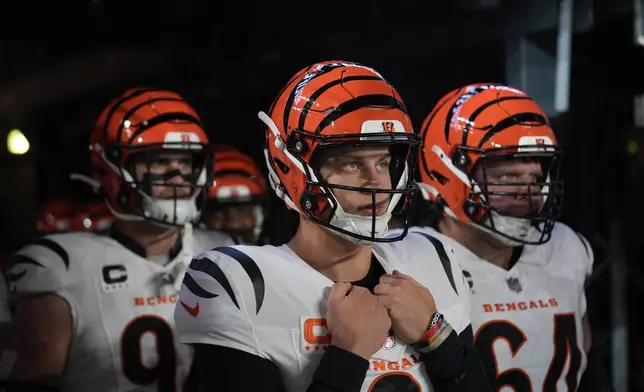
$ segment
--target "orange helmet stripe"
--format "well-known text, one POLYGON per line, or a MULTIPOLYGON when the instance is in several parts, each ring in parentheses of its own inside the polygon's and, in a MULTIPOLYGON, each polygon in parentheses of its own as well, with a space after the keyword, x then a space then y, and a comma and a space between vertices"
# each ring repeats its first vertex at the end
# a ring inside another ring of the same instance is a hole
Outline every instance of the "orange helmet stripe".
MULTIPOLYGON (((121 106, 128 101, 148 92, 164 92, 166 91, 161 89, 155 88, 138 88, 133 90, 128 94, 126 94, 116 101, 112 106, 106 116, 103 123, 103 138, 106 139, 108 138, 108 129, 112 118, 115 113, 121 106)), ((120 134, 119 139, 120 141, 120 134)))

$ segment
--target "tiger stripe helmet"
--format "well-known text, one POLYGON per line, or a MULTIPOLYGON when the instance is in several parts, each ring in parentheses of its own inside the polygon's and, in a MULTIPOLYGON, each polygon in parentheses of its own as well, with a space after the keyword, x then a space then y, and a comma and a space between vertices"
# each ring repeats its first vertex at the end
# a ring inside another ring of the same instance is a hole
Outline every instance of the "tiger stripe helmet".
POLYGON ((206 188, 211 184, 212 164, 212 154, 200 118, 192 107, 179 95, 173 92, 151 88, 138 88, 128 90, 111 102, 102 112, 96 124, 90 140, 90 153, 94 179, 98 182, 105 194, 108 206, 116 218, 127 220, 147 220, 170 226, 180 226, 197 220, 207 193, 206 188), (176 151, 191 153, 193 171, 187 184, 173 185, 162 179, 138 181, 133 173, 132 158, 145 158, 158 151, 176 151), (168 199, 159 199, 151 196, 151 186, 162 186, 173 187, 175 197, 168 199), (175 190, 179 187, 190 187, 189 198, 179 198, 175 190))
POLYGON ((288 207, 298 212, 307 218, 335 232, 347 240, 355 242, 383 242, 396 241, 405 236, 412 211, 407 200, 415 193, 417 188, 413 181, 417 150, 420 142, 412 127, 405 105, 396 90, 377 72, 371 68, 357 63, 342 61, 326 61, 306 67, 292 77, 276 98, 267 114, 260 112, 259 117, 265 123, 267 132, 265 153, 271 186, 288 207), (388 146, 392 154, 391 174, 393 187, 389 189, 381 189, 343 186, 339 184, 330 184, 323 180, 317 167, 312 166, 312 159, 319 150, 331 147, 346 146, 388 146), (391 195, 386 215, 376 216, 375 208, 371 216, 360 216, 346 213, 333 194, 333 189, 344 189, 370 194, 374 202, 377 194, 385 193, 391 195), (404 231, 400 235, 386 238, 387 225, 393 211, 397 206, 407 212, 404 231))
POLYGON ((230 146, 219 145, 214 147, 214 157, 213 177, 215 181, 209 189, 209 199, 216 200, 221 203, 232 202, 238 203, 251 201, 263 197, 267 191, 267 187, 262 173, 251 157, 230 146))
POLYGON ((512 87, 492 83, 468 85, 452 91, 442 97, 424 121, 420 131, 423 144, 419 157, 421 193, 426 200, 437 204, 443 213, 487 231, 499 240, 509 245, 545 243, 549 240, 555 219, 559 218, 563 196, 563 182, 558 179, 562 152, 545 113, 533 99, 525 93, 512 87), (499 159, 537 159, 541 164, 543 175, 532 183, 491 182, 486 179, 486 160, 499 159), (492 207, 489 203, 490 196, 511 196, 528 198, 529 202, 539 206, 528 216, 513 216, 492 207), (527 189, 540 189, 536 192, 519 193, 490 191, 489 186, 522 185, 527 189), (480 168, 483 174, 483 180, 476 181, 473 174, 480 168))
POLYGON ((230 146, 218 145, 214 147, 214 153, 213 184, 209 189, 209 206, 203 214, 211 213, 213 209, 218 209, 229 205, 250 204, 254 207, 252 213, 254 220, 253 226, 248 230, 232 230, 228 228, 223 229, 236 238, 249 238, 250 243, 257 243, 261 234, 266 213, 268 192, 266 182, 261 171, 251 157, 230 146))

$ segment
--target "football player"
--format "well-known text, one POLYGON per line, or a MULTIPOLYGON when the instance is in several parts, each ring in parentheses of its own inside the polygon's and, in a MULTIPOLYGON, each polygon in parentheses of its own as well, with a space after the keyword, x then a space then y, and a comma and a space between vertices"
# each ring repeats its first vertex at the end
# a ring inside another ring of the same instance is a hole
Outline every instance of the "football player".
POLYGON ((331 61, 308 66, 290 79, 267 113, 258 114, 267 127, 266 161, 272 186, 288 207, 300 213, 300 226, 291 241, 282 246, 245 246, 223 247, 204 253, 193 260, 185 276, 175 315, 180 342, 195 345, 195 358, 202 388, 209 391, 409 391, 486 390, 486 380, 473 345, 469 316, 469 295, 457 263, 451 264, 443 248, 438 248, 420 235, 410 239, 415 251, 395 245, 406 233, 387 239, 387 223, 397 205, 406 212, 409 198, 417 191, 412 175, 419 141, 413 130, 403 102, 395 89, 372 68, 351 62, 331 61))
POLYGON ((214 183, 209 189, 209 198, 206 207, 202 213, 202 221, 208 229, 222 230, 232 236, 238 243, 247 244, 258 244, 262 232, 266 209, 268 193, 263 175, 252 158, 229 146, 214 146, 214 183))
POLYGON ((591 339, 586 313, 584 282, 592 270, 593 252, 585 238, 567 226, 556 221, 562 206, 563 184, 559 177, 562 150, 543 110, 525 93, 513 88, 496 84, 473 84, 450 92, 439 101, 424 122, 420 132, 424 144, 419 156, 421 191, 433 209, 422 226, 410 230, 453 249, 472 294, 472 323, 475 329, 475 343, 494 391, 508 388, 518 391, 575 391, 585 367, 591 339))
POLYGON ((102 113, 91 136, 90 150, 95 186, 100 185, 115 221, 108 235, 84 232, 49 235, 22 249, 13 256, 7 278, 12 294, 17 297, 13 320, 17 349, 17 358, 11 375, 18 388, 34 390, 42 385, 64 391, 183 391, 192 359, 191 349, 175 341, 173 314, 174 306, 184 271, 193 255, 206 249, 234 243, 227 235, 192 231, 191 222, 196 222, 211 179, 212 161, 207 138, 198 115, 182 97, 173 92, 146 88, 128 90, 109 104, 102 113))

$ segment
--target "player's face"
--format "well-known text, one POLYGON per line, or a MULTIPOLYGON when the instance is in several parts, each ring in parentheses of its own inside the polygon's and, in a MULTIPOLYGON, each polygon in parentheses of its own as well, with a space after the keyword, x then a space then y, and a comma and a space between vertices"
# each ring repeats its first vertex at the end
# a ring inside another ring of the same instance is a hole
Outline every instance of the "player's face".
POLYGON ((540 187, 534 183, 543 180, 542 164, 536 160, 508 159, 502 158, 500 159, 487 159, 485 163, 485 175, 481 167, 474 176, 478 182, 487 182, 488 200, 491 207, 506 214, 518 217, 536 215, 543 205, 540 187))
MULTIPOLYGON (((384 189, 390 189, 392 185, 390 171, 391 156, 388 147, 343 147, 335 150, 325 160, 320 168, 321 177, 329 184, 367 188, 384 189)), ((355 191, 339 189, 333 189, 334 195, 346 213, 357 215, 372 216, 373 212, 373 201, 371 193, 363 193, 355 191)), ((379 192, 376 196, 376 216, 381 216, 386 213, 390 199, 390 195, 379 192)))
POLYGON ((256 221, 257 218, 255 212, 258 206, 256 203, 241 203, 239 204, 232 204, 221 206, 211 212, 204 217, 204 224, 210 229, 225 231, 234 233, 249 238, 241 238, 247 242, 252 242, 253 230, 257 222, 256 221))
POLYGON ((135 159, 134 164, 135 175, 138 182, 153 184, 150 186, 150 196, 154 198, 163 199, 179 199, 188 198, 192 193, 191 185, 194 174, 193 154, 188 152, 158 151, 146 153, 144 158, 135 159))

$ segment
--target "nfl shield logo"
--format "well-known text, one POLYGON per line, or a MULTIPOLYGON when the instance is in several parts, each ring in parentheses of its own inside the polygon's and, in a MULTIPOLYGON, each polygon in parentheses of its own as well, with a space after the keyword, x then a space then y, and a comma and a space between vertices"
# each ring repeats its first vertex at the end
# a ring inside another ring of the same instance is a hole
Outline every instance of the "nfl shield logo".
POLYGON ((519 293, 522 291, 522 287, 520 281, 515 277, 511 277, 507 279, 506 279, 509 289, 517 293, 519 293))
POLYGON ((382 349, 386 350, 390 350, 393 349, 396 345, 397 344, 395 335, 390 331, 388 334, 388 335, 383 346, 382 345, 382 349))

